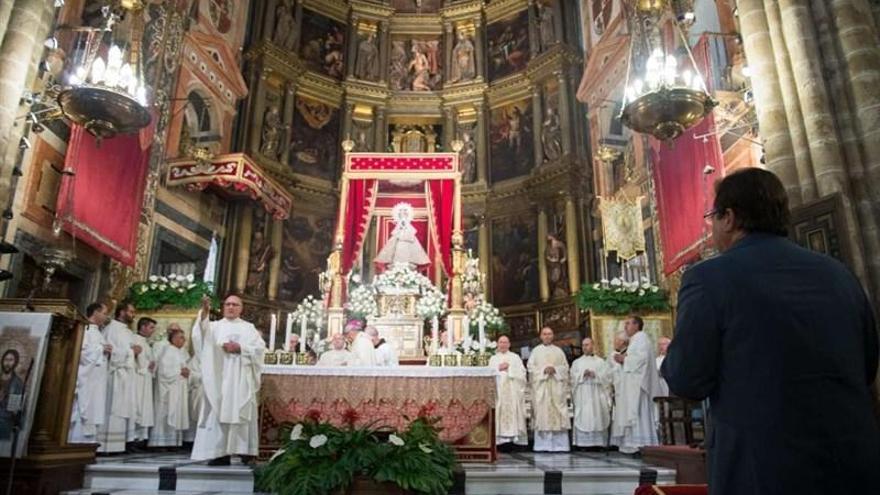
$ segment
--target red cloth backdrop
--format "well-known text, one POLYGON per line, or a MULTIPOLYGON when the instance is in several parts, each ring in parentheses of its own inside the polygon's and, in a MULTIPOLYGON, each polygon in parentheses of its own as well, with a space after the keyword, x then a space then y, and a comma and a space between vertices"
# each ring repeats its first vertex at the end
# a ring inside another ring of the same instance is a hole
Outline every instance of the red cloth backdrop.
MULTIPOLYGON (((711 113, 701 122, 686 132, 668 146, 652 138, 653 167, 664 259, 664 273, 669 274, 686 264, 698 260, 703 234, 709 232, 703 216, 712 206, 715 180, 723 175, 724 161, 718 137, 715 133, 714 117, 711 113), (716 170, 711 174, 703 174, 707 164, 716 170), (694 136, 707 136, 695 140, 694 136)), ((710 65, 708 37, 703 36, 693 49, 695 61, 704 77, 712 72, 706 69, 710 65)))
POLYGON ((139 218, 142 206, 149 158, 149 149, 153 134, 153 125, 148 126, 138 134, 128 134, 102 140, 99 147, 95 138, 81 127, 73 125, 65 161, 65 169, 71 170, 75 175, 64 175, 59 191, 56 210, 65 230, 100 252, 128 266, 135 264, 139 218))
POLYGON ((455 189, 455 182, 451 179, 435 179, 426 181, 429 217, 433 223, 431 231, 434 235, 433 241, 438 251, 440 252, 444 270, 448 277, 452 275, 452 238, 455 189))
POLYGON ((350 179, 345 215, 343 219, 344 225, 344 233, 342 257, 341 263, 343 275, 348 275, 359 255, 367 232, 369 220, 377 194, 377 181, 373 179, 350 179))

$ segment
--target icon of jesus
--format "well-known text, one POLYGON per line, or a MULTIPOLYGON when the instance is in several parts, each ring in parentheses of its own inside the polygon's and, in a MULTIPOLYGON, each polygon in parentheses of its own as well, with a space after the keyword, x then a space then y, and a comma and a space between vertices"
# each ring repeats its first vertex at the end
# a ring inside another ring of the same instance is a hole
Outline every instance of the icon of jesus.
POLYGON ((396 204, 392 210, 392 215, 395 225, 390 237, 374 260, 375 263, 388 264, 406 264, 420 266, 430 264, 430 259, 416 237, 416 230, 411 224, 414 214, 413 207, 408 203, 403 202, 396 204))

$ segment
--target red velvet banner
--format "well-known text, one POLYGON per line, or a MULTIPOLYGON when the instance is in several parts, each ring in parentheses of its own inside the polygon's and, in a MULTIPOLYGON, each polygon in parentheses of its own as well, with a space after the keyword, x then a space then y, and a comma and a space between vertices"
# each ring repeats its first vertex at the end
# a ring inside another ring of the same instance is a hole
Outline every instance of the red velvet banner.
POLYGON ((452 271, 452 238, 455 190, 455 181, 450 179, 430 180, 426 182, 428 201, 429 218, 431 218, 433 225, 431 230, 434 235, 433 242, 440 253, 445 273, 451 277, 452 271))
POLYGON ((366 233, 371 212, 376 197, 377 181, 373 179, 351 179, 349 185, 347 203, 344 218, 340 219, 344 226, 343 250, 341 263, 342 273, 347 276, 353 267, 360 253, 366 233))
POLYGON ((149 158, 149 149, 153 134, 152 124, 138 134, 119 135, 113 138, 101 140, 99 147, 94 137, 81 127, 73 125, 65 161, 65 169, 72 171, 74 175, 64 175, 59 192, 56 210, 65 230, 100 252, 126 265, 133 266, 135 262, 139 219, 142 205, 149 158))
MULTIPOLYGON (((710 209, 714 199, 714 183, 723 173, 724 164, 722 151, 716 131, 714 119, 711 114, 701 122, 689 130, 669 145, 652 139, 655 187, 664 259, 664 273, 669 274, 686 264, 698 260, 705 235, 710 232, 702 215, 710 209), (707 166, 711 166, 714 172, 706 174, 707 166)), ((694 48, 694 58, 702 74, 710 74, 707 68, 710 63, 708 37, 703 37, 694 48)))

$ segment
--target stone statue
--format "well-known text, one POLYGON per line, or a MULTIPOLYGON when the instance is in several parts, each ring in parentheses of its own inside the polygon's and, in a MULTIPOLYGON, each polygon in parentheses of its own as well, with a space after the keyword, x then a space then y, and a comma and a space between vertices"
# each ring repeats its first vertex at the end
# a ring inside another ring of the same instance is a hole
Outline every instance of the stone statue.
POLYGON ((352 125, 356 128, 354 141, 355 145, 353 151, 358 152, 367 152, 372 150, 369 142, 369 132, 371 123, 362 124, 356 121, 352 125))
POLYGON ((545 255, 550 293, 550 297, 565 296, 569 294, 567 271, 567 248, 564 242, 560 241, 555 233, 547 235, 547 243, 545 255))
POLYGON ((561 134, 562 130, 560 124, 560 120, 553 107, 549 106, 546 110, 546 116, 542 125, 542 142, 545 161, 553 161, 559 159, 563 153, 561 141, 561 134))
POLYGON ((403 202, 396 204, 392 210, 392 215, 395 225, 391 235, 374 260, 375 263, 388 264, 406 264, 417 267, 430 264, 430 259, 418 240, 416 236, 416 229, 411 225, 414 215, 413 207, 408 203, 403 202))
POLYGON ((466 127, 462 126, 461 131, 461 137, 463 144, 460 154, 460 158, 462 178, 462 183, 469 184, 475 182, 476 178, 477 157, 476 156, 476 144, 474 140, 474 126, 466 127))
POLYGON ((266 110, 263 121, 262 138, 260 149, 260 153, 264 156, 273 160, 277 160, 280 152, 280 144, 281 132, 285 127, 281 121, 280 111, 277 105, 272 105, 266 110))
POLYGON ((411 90, 416 91, 432 91, 430 76, 430 67, 427 55, 421 50, 416 42, 412 42, 411 57, 408 69, 412 71, 412 79, 411 90))
POLYGON ((272 40, 274 44, 285 50, 292 50, 295 45, 297 36, 296 23, 293 15, 294 11, 293 0, 281 0, 276 9, 275 27, 272 40))
POLYGON ((259 230, 254 233, 251 243, 245 291, 250 295, 258 297, 263 297, 267 295, 269 272, 269 264, 271 260, 275 255, 274 249, 265 239, 263 232, 259 230))
POLYGON ((458 41, 452 52, 452 64, 450 76, 450 82, 453 83, 463 81, 470 81, 476 77, 475 50, 474 45, 470 37, 463 31, 458 31, 458 41))
POLYGON ((359 79, 369 81, 377 81, 379 72, 379 59, 375 33, 370 33, 359 42, 354 75, 359 79))
POLYGON ((393 41, 392 44, 390 79, 393 89, 398 90, 402 90, 407 89, 407 76, 408 72, 407 65, 407 57, 405 47, 405 42, 401 41, 393 41))
POLYGON ((539 25, 540 41, 542 51, 548 50, 556 41, 554 21, 554 14, 552 5, 545 5, 539 2, 538 5, 539 17, 538 21, 539 25))

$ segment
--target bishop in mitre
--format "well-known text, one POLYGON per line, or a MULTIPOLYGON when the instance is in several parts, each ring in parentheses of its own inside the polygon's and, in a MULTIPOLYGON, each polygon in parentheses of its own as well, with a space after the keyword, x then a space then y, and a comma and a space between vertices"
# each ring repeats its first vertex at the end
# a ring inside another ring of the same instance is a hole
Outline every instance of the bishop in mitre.
POLYGON ((348 366, 353 364, 355 360, 353 353, 345 349, 345 342, 343 336, 337 333, 332 336, 331 341, 331 349, 321 354, 316 364, 319 367, 331 367, 348 366))
POLYGON ((574 410, 573 433, 573 445, 581 447, 597 447, 606 446, 608 439, 607 435, 610 422, 611 408, 610 388, 612 376, 608 365, 605 360, 594 355, 593 342, 591 338, 585 338, 582 342, 583 355, 573 362, 570 370, 574 410))
POLYGON ((94 303, 87 307, 86 314, 88 321, 82 343, 69 434, 69 443, 98 443, 97 437, 98 427, 104 424, 106 413, 106 403, 108 372, 108 357, 112 351, 112 346, 105 341, 100 329, 107 321, 107 307, 100 303, 94 303))
POLYGON ((648 335, 643 330, 643 320, 637 316, 631 316, 625 323, 624 329, 629 338, 629 344, 625 354, 616 354, 613 359, 622 366, 619 388, 615 393, 616 402, 615 407, 621 411, 618 427, 622 435, 620 443, 620 452, 630 454, 637 453, 642 446, 659 444, 655 427, 655 408, 652 400, 660 394, 659 377, 655 364, 654 345, 648 335))
POLYGON ((261 335, 252 324, 240 318, 243 308, 243 302, 238 296, 230 295, 223 302, 223 320, 209 322, 210 299, 205 298, 198 316, 200 324, 192 336, 194 352, 198 354, 202 369, 202 382, 205 400, 201 409, 191 458, 195 460, 211 459, 208 465, 230 465, 230 455, 239 455, 245 463, 252 463, 258 453, 259 440, 258 425, 258 394, 266 345, 261 335))
POLYGON ((508 336, 502 335, 497 340, 497 353, 490 358, 489 368, 499 370, 496 380, 497 390, 497 397, 495 417, 496 435, 496 444, 501 445, 511 443, 518 445, 528 445, 528 436, 526 424, 526 413, 525 394, 527 383, 527 373, 520 356, 510 351, 510 341, 508 336))
POLYGON ((567 398, 569 391, 569 369, 565 355, 561 349, 553 344, 554 333, 550 327, 544 327, 540 334, 541 344, 533 350, 528 361, 529 380, 531 385, 532 415, 532 427, 534 431, 534 451, 566 452, 570 450, 568 430, 570 429, 570 421, 568 413, 567 398))
POLYGON ((411 204, 403 202, 393 206, 392 215, 395 226, 389 238, 374 260, 375 263, 388 265, 401 264, 419 266, 430 264, 430 259, 416 236, 416 230, 411 223, 415 214, 411 204))
POLYGON ((365 334, 361 326, 360 322, 353 321, 348 323, 345 328, 350 350, 353 355, 353 361, 348 364, 352 366, 372 367, 377 365, 377 358, 374 346, 371 338, 365 334))
POLYGON ((154 406, 153 389, 156 365, 156 360, 149 340, 155 331, 156 321, 144 316, 137 321, 137 332, 134 337, 134 343, 143 350, 135 358, 135 367, 134 382, 136 399, 135 404, 134 419, 135 425, 134 440, 141 442, 139 447, 145 447, 149 437, 150 430, 154 425, 155 413, 154 406))
POLYGON ((190 427, 189 408, 189 381, 190 371, 187 366, 189 355, 184 348, 185 338, 183 330, 178 326, 169 326, 167 338, 169 345, 157 346, 161 349, 156 357, 155 423, 150 435, 149 447, 168 447, 181 446, 183 441, 183 433, 190 427))
POLYGON ((143 352, 143 347, 135 343, 135 334, 129 327, 135 319, 135 307, 129 302, 123 301, 115 308, 114 319, 104 328, 104 338, 112 348, 108 363, 107 394, 104 424, 98 429, 98 453, 117 453, 126 451, 126 443, 134 439, 136 395, 135 378, 136 356, 143 352))

